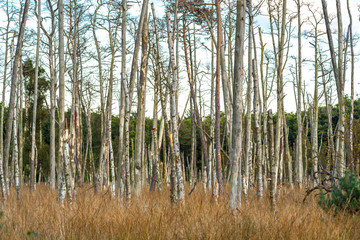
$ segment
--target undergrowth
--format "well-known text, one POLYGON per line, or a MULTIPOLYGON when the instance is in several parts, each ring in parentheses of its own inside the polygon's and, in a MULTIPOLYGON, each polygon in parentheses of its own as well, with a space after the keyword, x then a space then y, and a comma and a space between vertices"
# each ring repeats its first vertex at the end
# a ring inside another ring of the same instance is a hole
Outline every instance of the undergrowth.
POLYGON ((329 194, 325 195, 323 188, 320 188, 320 199, 319 204, 325 209, 332 209, 336 211, 336 212, 341 211, 346 211, 350 213, 355 214, 360 211, 360 179, 357 179, 356 175, 347 170, 344 177, 332 182, 330 192, 329 194))
POLYGON ((40 184, 31 195, 26 187, 21 189, 21 199, 16 201, 16 194, 13 189, 7 200, 1 204, 2 217, 0 219, 0 239, 360 239, 360 215, 336 214, 322 210, 317 203, 318 196, 310 196, 307 201, 303 204, 304 190, 294 190, 282 188, 275 213, 270 208, 267 192, 262 200, 258 200, 254 192, 250 192, 247 202, 243 201, 242 208, 233 213, 229 209, 229 186, 225 186, 225 195, 216 202, 212 198, 210 192, 205 192, 200 188, 196 188, 192 194, 186 198, 186 202, 184 206, 171 205, 169 198, 169 188, 165 188, 161 191, 151 192, 144 190, 140 196, 132 199, 131 202, 120 202, 116 199, 111 199, 109 192, 104 192, 94 195, 90 185, 86 185, 78 190, 76 199, 72 204, 66 202, 62 207, 56 200, 56 191, 51 191, 45 186, 40 184))

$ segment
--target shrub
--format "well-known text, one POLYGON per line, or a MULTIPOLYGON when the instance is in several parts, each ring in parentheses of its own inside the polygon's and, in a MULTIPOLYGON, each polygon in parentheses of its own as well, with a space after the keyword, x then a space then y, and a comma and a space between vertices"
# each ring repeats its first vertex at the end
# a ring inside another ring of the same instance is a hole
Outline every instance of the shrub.
POLYGON ((338 182, 333 181, 330 194, 325 195, 323 189, 324 188, 320 188, 320 199, 319 203, 324 209, 328 209, 332 208, 336 211, 341 210, 347 211, 351 213, 355 213, 360 211, 360 180, 356 178, 355 174, 352 174, 348 169, 345 173, 345 176, 339 179, 338 182))

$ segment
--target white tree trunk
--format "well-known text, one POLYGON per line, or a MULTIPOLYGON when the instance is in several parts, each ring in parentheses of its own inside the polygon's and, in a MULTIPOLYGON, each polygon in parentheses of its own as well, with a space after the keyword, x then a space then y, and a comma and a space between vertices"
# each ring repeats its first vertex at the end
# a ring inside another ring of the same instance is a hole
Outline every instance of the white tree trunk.
POLYGON ((233 94, 234 98, 233 103, 233 117, 232 128, 233 132, 232 137, 231 164, 231 181, 230 204, 230 208, 233 209, 240 207, 241 203, 241 194, 242 178, 241 173, 242 155, 243 141, 242 143, 243 131, 243 125, 242 127, 243 117, 242 115, 243 111, 243 101, 242 97, 244 70, 243 72, 244 56, 244 49, 245 27, 246 1, 237 1, 237 14, 236 27, 235 48, 234 71, 234 79, 233 94))
POLYGON ((185 202, 185 198, 184 185, 182 171, 180 155, 180 148, 178 134, 178 115, 176 101, 176 97, 178 93, 178 76, 176 71, 177 67, 175 62, 174 49, 173 34, 170 17, 170 13, 168 11, 167 16, 168 43, 169 52, 170 56, 170 67, 172 76, 172 80, 170 88, 170 106, 172 129, 172 135, 170 138, 170 143, 173 147, 172 146, 173 155, 175 160, 174 162, 176 169, 176 185, 177 190, 176 192, 177 200, 184 204, 185 202))

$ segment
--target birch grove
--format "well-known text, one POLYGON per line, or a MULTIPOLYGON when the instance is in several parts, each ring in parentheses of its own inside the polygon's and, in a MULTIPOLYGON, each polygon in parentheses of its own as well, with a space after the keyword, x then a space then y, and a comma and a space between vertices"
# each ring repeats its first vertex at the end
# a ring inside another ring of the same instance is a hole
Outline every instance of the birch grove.
POLYGON ((14 189, 19 200, 25 185, 31 194, 37 193, 36 185, 47 187, 56 193, 59 204, 76 202, 78 189, 90 188, 97 195, 110 193, 110 200, 132 204, 148 193, 166 192, 172 205, 187 206, 194 191, 203 191, 217 203, 228 199, 229 209, 235 213, 250 202, 253 192, 261 202, 270 202, 270 208, 275 214, 281 206, 276 205, 288 188, 298 192, 330 186, 329 181, 343 177, 347 170, 359 176, 359 103, 357 85, 358 19, 354 1, 326 0, 316 3, 305 0, 240 0, 236 1, 202 0, 85 1, 81 0, 62 1, 38 0, 32 4, 27 0, 20 3, 6 2, 4 25, 1 29, 1 77, 0 179, 1 197, 5 200, 14 189))

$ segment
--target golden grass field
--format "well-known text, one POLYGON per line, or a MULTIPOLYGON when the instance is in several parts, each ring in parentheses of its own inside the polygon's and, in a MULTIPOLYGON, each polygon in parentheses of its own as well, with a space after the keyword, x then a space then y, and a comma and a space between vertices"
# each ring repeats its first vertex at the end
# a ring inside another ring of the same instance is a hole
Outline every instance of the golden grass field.
POLYGON ((155 192, 144 190, 141 196, 132 199, 131 203, 119 202, 115 199, 111 199, 109 193, 105 192, 94 195, 91 185, 86 185, 78 191, 76 200, 72 204, 67 203, 63 206, 57 203, 55 191, 50 191, 45 185, 37 185, 37 189, 31 195, 26 187, 21 190, 21 200, 16 200, 16 194, 13 190, 7 200, 0 205, 3 212, 0 222, 0 239, 360 239, 360 215, 349 215, 345 213, 336 214, 322 210, 317 203, 318 197, 314 194, 303 203, 305 190, 291 190, 283 188, 278 202, 276 214, 270 210, 269 200, 266 194, 261 202, 257 199, 254 192, 250 193, 247 203, 243 200, 242 208, 234 213, 229 210, 229 185, 225 189, 225 195, 216 202, 212 200, 211 193, 205 193, 199 185, 192 194, 186 198, 185 206, 173 206, 170 202, 168 188, 155 192))

